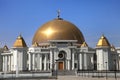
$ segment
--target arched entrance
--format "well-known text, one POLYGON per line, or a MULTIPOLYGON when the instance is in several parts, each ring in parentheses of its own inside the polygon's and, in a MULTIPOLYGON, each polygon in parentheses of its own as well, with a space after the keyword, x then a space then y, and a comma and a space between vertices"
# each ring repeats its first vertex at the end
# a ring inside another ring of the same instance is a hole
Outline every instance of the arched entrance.
POLYGON ((58 59, 59 57, 58 62, 58 70, 64 70, 65 68, 65 60, 66 52, 64 51, 60 51, 58 55, 58 59))

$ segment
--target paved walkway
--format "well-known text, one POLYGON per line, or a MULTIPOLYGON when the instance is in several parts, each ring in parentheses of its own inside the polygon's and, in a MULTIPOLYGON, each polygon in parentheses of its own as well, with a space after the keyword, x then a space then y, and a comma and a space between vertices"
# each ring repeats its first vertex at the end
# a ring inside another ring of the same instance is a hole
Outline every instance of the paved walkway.
POLYGON ((120 78, 115 78, 117 79, 113 78, 108 78, 106 79, 105 77, 103 78, 97 78, 87 77, 73 76, 58 76, 58 78, 56 79, 42 79, 38 78, 36 79, 6 79, 4 80, 120 80, 120 78))
MULTIPOLYGON (((106 80, 106 78, 98 78, 86 77, 74 76, 58 76, 58 79, 56 80, 106 80)), ((120 80, 120 78, 114 79, 116 78, 107 78, 107 80, 120 80)))

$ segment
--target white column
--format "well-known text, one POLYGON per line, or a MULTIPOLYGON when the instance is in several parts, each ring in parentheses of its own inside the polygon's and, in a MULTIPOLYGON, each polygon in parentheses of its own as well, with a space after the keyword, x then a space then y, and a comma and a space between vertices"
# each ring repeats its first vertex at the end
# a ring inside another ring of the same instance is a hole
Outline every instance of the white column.
POLYGON ((46 54, 45 53, 44 64, 44 70, 46 70, 46 60, 47 62, 46 58, 46 54))
POLYGON ((53 67, 53 54, 51 49, 50 54, 50 68, 52 71, 53 67))
POLYGON ((48 59, 48 54, 46 54, 46 70, 48 70, 48 61, 47 63, 48 59))
POLYGON ((11 55, 9 55, 9 71, 11 71, 11 55))
POLYGON ((5 71, 5 56, 1 56, 3 57, 3 71, 5 71))
POLYGON ((51 54, 48 54, 48 60, 47 58, 48 62, 48 65, 47 63, 48 69, 49 71, 50 69, 50 64, 49 66, 50 60, 49 56, 50 57, 49 55, 51 54))
POLYGON ((64 64, 64 69, 67 69, 68 71, 68 60, 67 60, 64 62, 65 66, 64 64))
POLYGON ((6 61, 7 65, 7 71, 9 70, 9 66, 8 65, 9 65, 9 61, 8 60, 9 60, 9 56, 6 56, 7 60, 6 60, 7 62, 6 61))
POLYGON ((68 60, 68 70, 70 70, 70 60, 68 60))
POLYGON ((87 69, 87 55, 88 54, 84 53, 84 69, 87 69))
POLYGON ((42 54, 38 54, 40 55, 40 67, 39 67, 41 71, 42 69, 42 54))
POLYGON ((13 61, 13 55, 11 55, 11 68, 12 72, 14 68, 13 61))
POLYGON ((40 56, 41 55, 37 54, 37 71, 40 67, 40 56))
POLYGON ((7 56, 5 56, 5 71, 6 73, 8 68, 7 67, 7 62, 8 64, 7 60, 7 56))
POLYGON ((79 69, 82 70, 83 63, 82 62, 82 54, 79 54, 79 69))
POLYGON ((72 55, 72 70, 74 70, 74 52, 72 55))
POLYGON ((29 60, 28 58, 29 62, 29 69, 30 71, 32 66, 31 63, 32 60, 31 59, 31 54, 30 53, 28 54, 29 60))
POLYGON ((35 54, 32 54, 32 69, 35 70, 35 54))

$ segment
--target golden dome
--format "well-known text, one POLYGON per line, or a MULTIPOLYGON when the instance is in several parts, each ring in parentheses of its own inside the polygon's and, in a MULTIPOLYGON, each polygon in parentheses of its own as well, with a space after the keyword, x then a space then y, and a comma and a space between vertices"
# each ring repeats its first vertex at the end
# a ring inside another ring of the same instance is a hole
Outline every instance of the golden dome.
POLYGON ((39 43, 46 42, 49 40, 78 40, 78 43, 82 44, 84 42, 84 38, 83 35, 79 29, 73 24, 69 22, 62 19, 63 18, 58 18, 56 19, 55 19, 46 23, 39 28, 35 34, 33 38, 32 44, 36 43, 35 42, 39 43))
POLYGON ((80 46, 83 47, 88 47, 88 44, 86 42, 82 42, 84 43, 80 46))
POLYGON ((13 47, 27 47, 27 46, 22 36, 20 34, 20 37, 19 35, 14 43, 13 47))
POLYGON ((106 46, 110 47, 110 44, 106 37, 103 35, 102 35, 97 44, 97 47, 102 47, 106 46))

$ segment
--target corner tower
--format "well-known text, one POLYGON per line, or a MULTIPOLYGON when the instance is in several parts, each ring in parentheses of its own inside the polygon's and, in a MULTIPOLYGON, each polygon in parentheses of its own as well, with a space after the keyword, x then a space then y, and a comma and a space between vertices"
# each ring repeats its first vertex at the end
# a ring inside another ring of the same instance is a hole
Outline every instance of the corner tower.
POLYGON ((97 70, 111 70, 111 65, 110 67, 111 62, 111 58, 109 57, 111 57, 110 48, 110 44, 107 38, 103 35, 102 35, 98 42, 96 46, 96 50, 97 60, 97 70))
POLYGON ((11 61, 13 66, 12 67, 13 72, 14 70, 18 71, 16 70, 21 71, 28 69, 27 68, 27 47, 26 43, 21 35, 19 35, 14 43, 12 50, 13 54, 13 61, 11 61))

